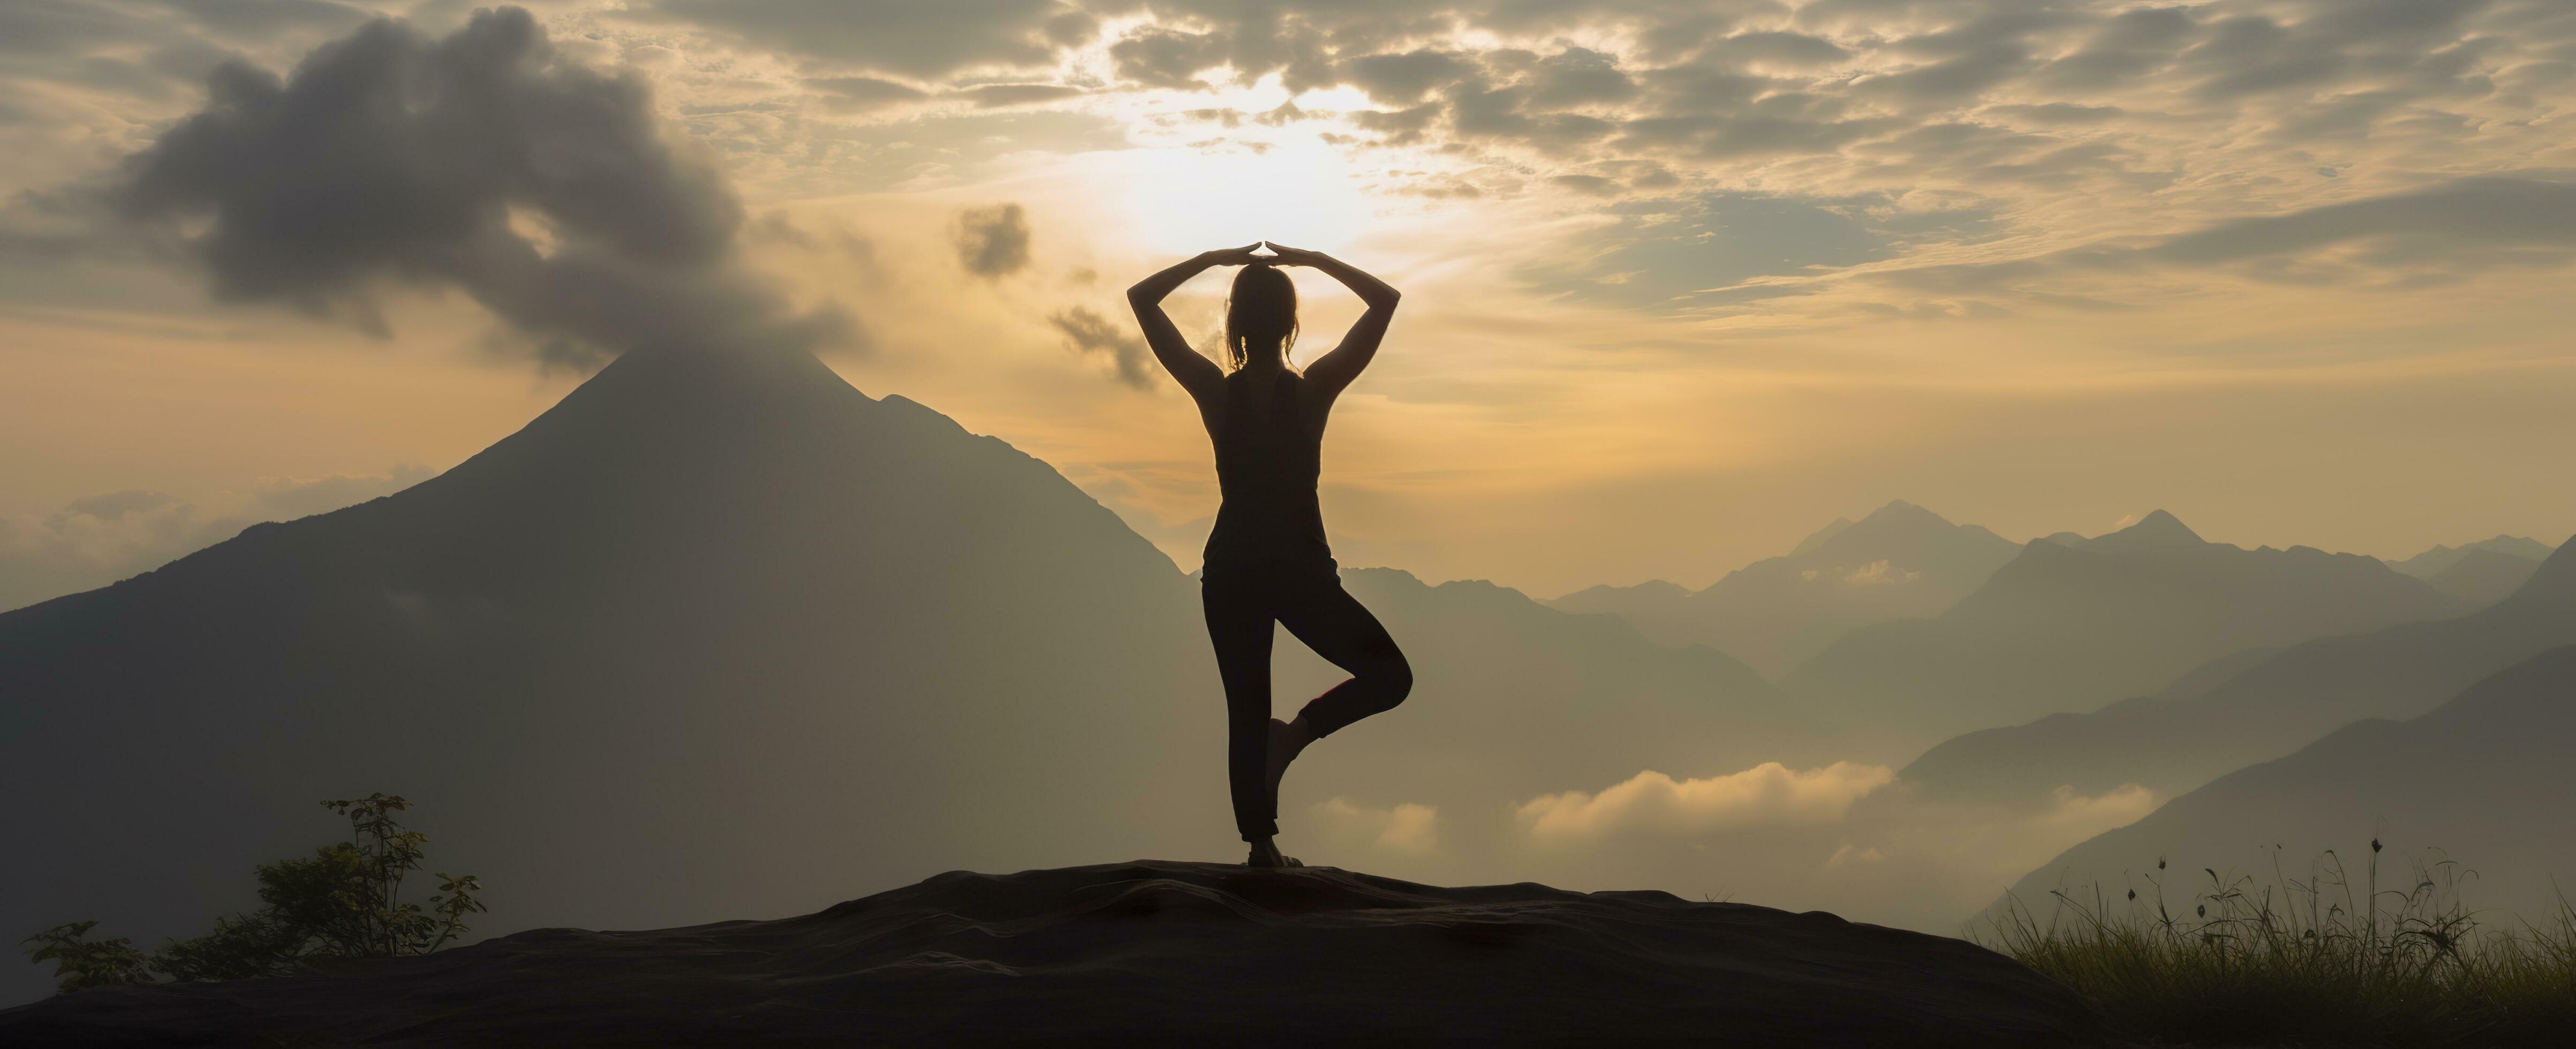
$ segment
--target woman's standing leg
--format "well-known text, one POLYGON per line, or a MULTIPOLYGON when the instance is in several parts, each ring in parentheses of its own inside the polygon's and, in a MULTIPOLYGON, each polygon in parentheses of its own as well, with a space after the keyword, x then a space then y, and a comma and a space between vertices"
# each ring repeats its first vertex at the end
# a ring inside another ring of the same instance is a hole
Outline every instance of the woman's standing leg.
POLYGON ((1221 676, 1227 706, 1229 784, 1237 826, 1245 842, 1264 842, 1277 835, 1276 806, 1268 784, 1271 658, 1274 631, 1272 609, 1261 580, 1228 577, 1202 580, 1203 611, 1221 676))

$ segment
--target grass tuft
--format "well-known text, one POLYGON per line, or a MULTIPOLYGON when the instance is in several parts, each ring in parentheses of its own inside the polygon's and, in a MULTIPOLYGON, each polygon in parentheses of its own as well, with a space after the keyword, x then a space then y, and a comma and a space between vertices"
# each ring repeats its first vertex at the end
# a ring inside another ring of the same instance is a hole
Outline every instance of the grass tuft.
POLYGON ((2156 1045, 2487 1046, 2555 1044, 2576 1026, 2576 913, 2562 896, 2555 916, 2541 923, 2482 920, 2459 901, 2460 882, 2475 877, 2445 858, 2417 865, 2411 886, 2379 889, 2379 844, 2375 839, 2364 885, 2357 897, 2337 853, 2320 856, 2304 882, 2282 876, 2277 859, 2270 883, 2203 870, 2205 883, 2179 915, 2166 899, 2164 864, 2116 897, 2097 886, 2084 893, 2056 891, 2045 921, 2014 899, 1973 938, 2066 984, 2097 1007, 2124 1036, 2156 1045))

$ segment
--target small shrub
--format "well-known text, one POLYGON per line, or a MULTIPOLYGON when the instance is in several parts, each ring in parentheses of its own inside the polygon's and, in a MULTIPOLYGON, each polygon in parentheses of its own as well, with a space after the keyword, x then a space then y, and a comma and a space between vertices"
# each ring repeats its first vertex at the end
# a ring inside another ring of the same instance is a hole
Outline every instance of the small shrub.
POLYGON ((60 991, 152 980, 154 973, 179 981, 253 978, 293 971, 307 959, 321 957, 389 957, 430 953, 468 931, 464 916, 485 911, 476 877, 435 873, 440 887, 422 903, 401 900, 404 882, 423 865, 427 836, 402 827, 395 814, 411 807, 404 798, 376 793, 364 799, 325 801, 323 806, 351 820, 351 840, 319 847, 311 857, 291 858, 256 868, 261 910, 216 920, 212 933, 173 942, 147 956, 123 938, 95 941, 84 939, 96 921, 69 923, 25 939, 33 963, 55 962, 60 991))
POLYGON ((49 961, 57 962, 58 989, 64 992, 94 987, 146 981, 151 957, 132 946, 126 937, 91 942, 84 937, 97 921, 82 921, 65 924, 25 938, 32 962, 39 964, 49 961))

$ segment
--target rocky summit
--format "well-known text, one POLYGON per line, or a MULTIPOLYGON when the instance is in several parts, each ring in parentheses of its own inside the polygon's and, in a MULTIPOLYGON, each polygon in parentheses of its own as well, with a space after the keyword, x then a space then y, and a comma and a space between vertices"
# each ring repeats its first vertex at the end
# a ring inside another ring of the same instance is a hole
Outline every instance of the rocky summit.
POLYGON ((1656 891, 1576 893, 1529 883, 1447 889, 1323 867, 1270 871, 1207 863, 1142 861, 1001 875, 953 872, 801 917, 632 932, 533 930, 423 957, 336 963, 303 974, 251 981, 126 986, 73 993, 0 1013, 0 1042, 181 1045, 797 1044, 1153 1041, 1240 1045, 1365 1042, 1672 1042, 1741 1045, 2070 1045, 2097 1041, 2096 1018, 2065 988, 2004 957, 1964 941, 1743 904, 1688 901, 1656 891))

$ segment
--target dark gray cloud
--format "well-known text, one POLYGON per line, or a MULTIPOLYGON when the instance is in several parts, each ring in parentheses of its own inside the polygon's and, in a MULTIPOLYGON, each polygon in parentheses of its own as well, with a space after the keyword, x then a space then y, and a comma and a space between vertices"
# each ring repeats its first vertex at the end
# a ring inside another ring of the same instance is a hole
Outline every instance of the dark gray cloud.
POLYGON ((1097 312, 1083 306, 1072 306, 1058 311, 1049 317, 1050 323, 1065 337, 1070 348, 1084 354, 1107 354, 1114 363, 1116 377, 1122 383, 1140 389, 1152 389, 1154 379, 1148 366, 1149 353, 1146 344, 1126 326, 1114 324, 1097 312))
POLYGON ((1409 105, 1419 101, 1434 88, 1463 79, 1475 71, 1475 67, 1457 54, 1429 49, 1418 49, 1402 53, 1366 55, 1346 60, 1341 67, 1344 80, 1360 88, 1379 104, 1409 105))
POLYGON ((741 267, 734 248, 743 213, 718 171, 665 142, 643 82, 561 61, 525 10, 480 12, 457 34, 434 40, 392 21, 374 21, 308 55, 287 80, 241 62, 224 65, 211 77, 209 102, 127 162, 105 195, 126 219, 160 230, 206 270, 220 300, 286 303, 384 332, 375 293, 393 281, 460 288, 517 330, 512 341, 549 363, 585 366, 631 348, 666 343, 728 348, 813 347, 851 333, 836 311, 796 315, 773 289, 741 267))
POLYGON ((960 263, 970 274, 991 279, 1019 271, 1029 264, 1031 233, 1023 207, 1015 202, 963 210, 957 215, 953 228, 953 241, 960 263))
POLYGON ((1620 69, 1617 55, 1576 47, 1536 60, 1527 99, 1530 105, 1549 110, 1569 107, 1624 102, 1638 93, 1637 85, 1620 69))
POLYGON ((1196 76, 1202 71, 1226 63, 1229 48, 1226 40, 1218 34, 1187 33, 1149 25, 1116 42, 1109 50, 1119 78, 1146 86, 1189 90, 1206 89, 1211 86, 1196 76))

